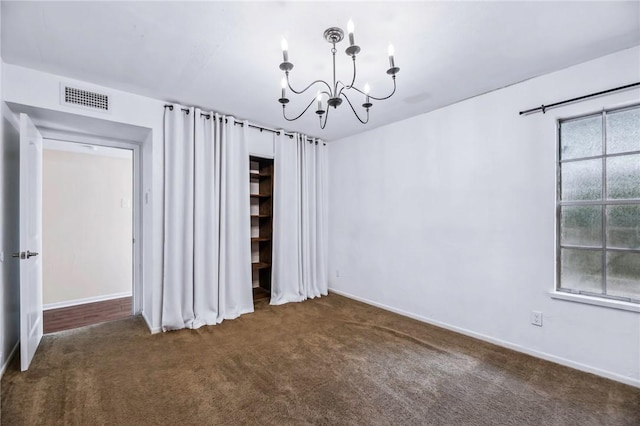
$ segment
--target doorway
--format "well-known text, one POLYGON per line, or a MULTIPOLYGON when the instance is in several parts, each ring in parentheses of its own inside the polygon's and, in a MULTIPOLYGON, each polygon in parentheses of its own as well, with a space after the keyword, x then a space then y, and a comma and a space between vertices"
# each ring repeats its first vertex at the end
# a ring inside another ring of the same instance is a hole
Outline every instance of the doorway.
POLYGON ((129 149, 49 139, 44 139, 43 159, 43 325, 45 334, 128 317, 133 314, 134 254, 134 151, 129 149))
POLYGON ((151 242, 144 243, 145 238, 150 239, 151 222, 142 220, 144 214, 152 218, 151 189, 143 191, 143 181, 151 185, 154 172, 152 157, 153 130, 149 127, 142 127, 129 124, 26 105, 6 102, 19 119, 14 125, 18 132, 19 164, 16 183, 19 199, 16 220, 18 231, 18 240, 12 257, 16 257, 18 273, 17 288, 19 292, 19 313, 16 324, 19 329, 20 367, 23 372, 29 368, 43 335, 43 259, 48 253, 43 253, 42 228, 42 198, 44 138, 62 142, 130 149, 133 153, 133 200, 132 205, 133 227, 132 243, 133 249, 133 290, 131 311, 133 315, 143 314, 148 324, 153 324, 143 313, 143 300, 150 301, 151 289, 143 287, 143 251, 151 248, 151 242), (142 175, 143 163, 145 172, 144 180, 142 175), (143 192, 145 203, 141 203, 143 192))

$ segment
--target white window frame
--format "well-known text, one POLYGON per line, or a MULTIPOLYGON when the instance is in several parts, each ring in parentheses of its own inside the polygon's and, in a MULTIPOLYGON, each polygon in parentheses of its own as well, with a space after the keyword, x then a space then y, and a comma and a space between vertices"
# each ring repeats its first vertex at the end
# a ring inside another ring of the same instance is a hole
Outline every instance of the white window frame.
POLYGON ((607 114, 628 110, 640 108, 640 104, 634 104, 618 108, 604 109, 599 112, 586 114, 557 120, 556 163, 556 276, 555 290, 550 294, 553 298, 633 311, 640 312, 640 300, 610 295, 606 295, 607 275, 607 263, 606 258, 607 252, 625 252, 640 253, 640 249, 622 248, 606 248, 606 242, 607 225, 606 220, 606 207, 614 205, 640 205, 640 199, 607 199, 606 170, 607 158, 640 154, 640 150, 621 153, 607 154, 606 150, 607 136, 607 127, 606 122, 607 114), (561 248, 601 251, 602 255, 602 276, 603 294, 598 294, 576 289, 561 288, 561 248), (602 244, 599 248, 561 244, 561 210, 562 206, 602 206, 602 244), (589 160, 602 159, 602 193, 599 200, 580 200, 562 201, 561 196, 561 164, 571 162, 589 160), (561 127, 562 123, 598 116, 602 118, 602 155, 574 158, 566 160, 561 159, 560 151, 562 146, 561 133, 561 127))

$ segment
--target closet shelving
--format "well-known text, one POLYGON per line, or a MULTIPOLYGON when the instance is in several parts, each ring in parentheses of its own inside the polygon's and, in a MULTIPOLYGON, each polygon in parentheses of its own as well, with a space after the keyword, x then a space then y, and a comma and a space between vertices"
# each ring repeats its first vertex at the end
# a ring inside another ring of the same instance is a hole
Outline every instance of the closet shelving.
POLYGON ((271 285, 272 235, 272 220, 273 168, 273 160, 254 156, 250 156, 250 171, 249 176, 251 190, 250 194, 251 212, 251 237, 252 259, 252 275, 254 300, 270 297, 271 285))

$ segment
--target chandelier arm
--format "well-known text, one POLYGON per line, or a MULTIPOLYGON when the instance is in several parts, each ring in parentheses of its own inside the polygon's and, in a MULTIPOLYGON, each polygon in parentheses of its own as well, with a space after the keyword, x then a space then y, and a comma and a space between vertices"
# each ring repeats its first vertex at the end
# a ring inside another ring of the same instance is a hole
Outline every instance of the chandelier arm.
MULTIPOLYGON (((379 100, 385 100, 390 98, 395 93, 396 89, 396 82, 395 75, 392 76, 393 82, 393 86, 394 84, 393 91, 388 96, 379 98, 373 96, 369 94, 370 99, 379 100)), ((356 87, 354 86, 350 88, 352 88, 362 94, 366 96, 368 95, 356 87)))
POLYGON ((353 60, 353 76, 352 81, 350 85, 346 85, 340 81, 337 81, 343 86, 338 93, 337 96, 338 97, 342 94, 343 90, 347 90, 353 88, 354 86, 355 81, 356 77, 356 59, 355 55, 352 56, 353 60))
POLYGON ((292 87, 289 80, 288 72, 287 71, 286 76, 287 84, 289 88, 293 93, 297 94, 301 94, 305 92, 311 87, 317 83, 322 83, 328 87, 329 91, 330 93, 331 91, 331 87, 326 81, 322 80, 317 80, 311 83, 304 89, 300 91, 297 91, 294 89, 292 87))
POLYGON ((288 121, 294 121, 300 118, 309 108, 313 103, 316 100, 313 97, 311 101, 304 110, 296 117, 291 119, 286 117, 284 104, 283 107, 283 117, 288 121))
POLYGON ((333 62, 333 77, 334 89, 333 93, 337 93, 336 71, 336 52, 335 43, 334 41, 332 50, 333 62))
POLYGON ((352 56, 353 68, 353 75, 351 84, 346 88, 349 88, 353 87, 354 84, 356 79, 356 56, 354 55, 352 56))
POLYGON ((321 129, 324 129, 326 125, 328 120, 328 116, 329 114, 330 108, 327 108, 327 110, 325 116, 324 124, 322 124, 322 117, 320 117, 321 123, 321 129))
POLYGON ((366 121, 363 121, 358 114, 353 106, 351 102, 345 93, 342 93, 341 96, 342 96, 346 99, 352 110, 355 115, 359 121, 363 124, 367 124, 369 120, 369 113, 367 108, 367 117, 366 121))

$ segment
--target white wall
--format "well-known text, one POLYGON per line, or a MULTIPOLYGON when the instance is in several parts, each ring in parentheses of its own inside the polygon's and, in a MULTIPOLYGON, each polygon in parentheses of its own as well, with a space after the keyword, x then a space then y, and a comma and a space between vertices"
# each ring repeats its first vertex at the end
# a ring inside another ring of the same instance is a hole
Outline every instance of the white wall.
POLYGON ((640 386, 640 313, 550 299, 555 277, 555 201, 556 119, 639 101, 639 90, 622 92, 530 116, 518 116, 520 110, 640 81, 640 48, 636 47, 471 99, 434 111, 329 144, 330 267, 331 289, 434 323, 439 324, 532 354, 640 386), (530 325, 531 310, 543 311, 543 328, 530 325))
MULTIPOLYGON (((6 310, 4 304, 4 290, 6 281, 5 274, 4 258, 5 236, 5 199, 4 180, 5 182, 4 172, 6 167, 4 134, 4 119, 0 116, 0 200, 2 203, 0 210, 0 364, 1 372, 4 372, 4 360, 6 356, 4 352, 4 339, 6 318, 5 315, 6 310)), ((3 65, 2 61, 1 34, 1 6, 0 9, 0 113, 4 103, 2 100, 2 73, 3 65)), ((1 379, 2 373, 0 374, 1 379)))
POLYGON ((53 304, 57 307, 62 303, 117 295, 121 297, 132 292, 132 234, 133 170, 132 151, 101 148, 95 151, 79 152, 45 149, 43 159, 43 302, 45 306, 53 304))
POLYGON ((250 155, 266 158, 274 158, 274 133, 266 131, 260 132, 254 129, 252 129, 247 132, 248 138, 248 150, 250 155))
MULTIPOLYGON (((4 259, 0 264, 0 327, 0 334, 3 340, 0 350, 0 365, 3 371, 9 361, 9 357, 18 346, 20 321, 19 316, 19 259, 11 257, 12 253, 19 251, 19 152, 19 124, 5 103, 0 101, 1 114, 0 121, 0 136, 2 140, 0 152, 0 239, 1 243, 0 254, 4 259)), ((5 88, 6 83, 2 83, 5 88)))
POLYGON ((5 81, 5 65, 2 61, 2 54, 0 46, 0 378, 6 367, 10 356, 17 347, 19 336, 19 310, 18 263, 16 259, 11 258, 11 253, 18 250, 18 183, 18 124, 3 100, 7 85, 5 81))

